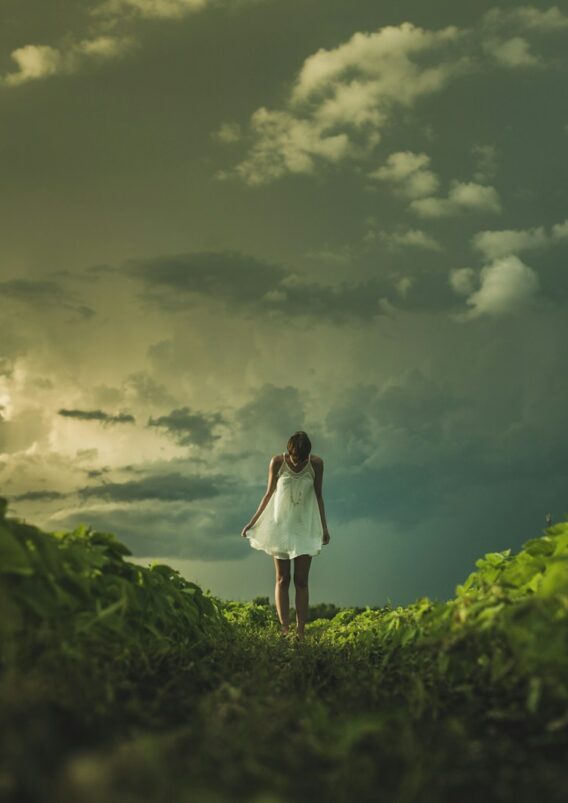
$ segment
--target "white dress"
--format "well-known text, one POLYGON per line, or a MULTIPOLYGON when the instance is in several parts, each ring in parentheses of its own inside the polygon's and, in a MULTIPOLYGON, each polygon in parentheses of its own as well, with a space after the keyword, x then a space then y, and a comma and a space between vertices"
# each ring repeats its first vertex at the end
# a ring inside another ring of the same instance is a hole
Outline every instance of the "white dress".
POLYGON ((323 527, 314 487, 315 472, 309 456, 306 466, 296 473, 287 463, 283 452, 283 462, 278 472, 276 488, 256 522, 246 532, 251 547, 261 550, 279 559, 290 559, 305 554, 315 556, 322 550, 323 527))

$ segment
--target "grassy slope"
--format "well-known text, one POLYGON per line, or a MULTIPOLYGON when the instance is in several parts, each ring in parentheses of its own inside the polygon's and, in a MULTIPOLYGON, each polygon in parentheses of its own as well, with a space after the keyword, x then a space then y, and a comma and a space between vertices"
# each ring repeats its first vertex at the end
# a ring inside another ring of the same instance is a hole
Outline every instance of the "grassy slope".
POLYGON ((0 715, 5 726, 1 731, 0 799, 55 802, 160 801, 335 801, 478 801, 483 793, 489 800, 559 802, 566 792, 568 743, 568 522, 556 525, 512 555, 509 550, 486 555, 448 603, 422 598, 406 608, 348 609, 308 624, 305 644, 282 640, 272 605, 219 601, 165 566, 141 567, 125 561, 128 551, 114 536, 82 527, 71 533, 48 534, 9 518, 0 522, 0 715))

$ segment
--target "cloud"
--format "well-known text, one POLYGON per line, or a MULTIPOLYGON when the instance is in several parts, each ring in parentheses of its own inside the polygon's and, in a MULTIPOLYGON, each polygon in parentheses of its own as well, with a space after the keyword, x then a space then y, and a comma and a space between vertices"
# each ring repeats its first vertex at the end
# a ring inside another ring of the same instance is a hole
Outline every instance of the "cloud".
POLYGON ((467 211, 497 213, 502 211, 501 201, 498 192, 494 187, 487 185, 481 185, 474 182, 461 182, 454 179, 450 183, 450 187, 447 197, 429 197, 414 199, 410 204, 410 209, 420 216, 426 218, 439 218, 453 215, 467 211))
POLYGON ((58 500, 66 498, 69 495, 56 491, 47 491, 40 490, 36 491, 31 491, 11 497, 11 501, 22 502, 20 501, 45 502, 58 500))
POLYGON ((486 230, 478 232, 471 238, 472 247, 489 259, 493 259, 513 253, 529 250, 537 250, 546 247, 549 243, 549 239, 542 225, 528 230, 504 230, 492 231, 486 230))
POLYGON ((348 265, 353 261, 355 254, 355 249, 350 244, 344 244, 333 249, 325 248, 311 249, 303 253, 303 256, 308 259, 333 263, 340 265, 348 265))
POLYGON ((496 63, 507 68, 537 67, 542 68, 547 66, 546 58, 531 51, 531 45, 525 34, 549 34, 565 30, 568 26, 568 16, 564 14, 555 5, 544 11, 531 6, 523 6, 516 8, 508 9, 496 7, 487 11, 482 17, 479 25, 482 50, 496 63))
MULTIPOLYGON (((478 271, 470 267, 454 269, 448 274, 448 282, 456 294, 467 296, 466 303, 472 308, 452 316, 456 320, 463 321, 470 320, 484 314, 496 316, 518 311, 528 306, 541 289, 540 279, 535 270, 521 261, 517 254, 527 251, 543 251, 568 237, 568 220, 552 225, 549 235, 541 225, 526 229, 482 230, 471 237, 471 247, 489 262, 478 271)), ((558 282, 552 278, 553 285, 548 286, 545 278, 544 291, 558 293, 558 282)))
MULTIPOLYGON (((441 500, 446 504, 453 471, 444 469, 444 481, 434 466, 458 464, 467 450, 468 432, 462 423, 475 413, 475 404, 466 394, 462 397, 445 380, 435 380, 422 368, 410 367, 394 373, 377 383, 358 383, 338 394, 325 418, 325 452, 331 465, 346 466, 332 492, 342 500, 333 515, 341 521, 347 521, 361 515, 370 515, 378 522, 386 521, 406 527, 417 525, 427 508, 430 516, 441 500)), ((456 481, 453 490, 458 490, 461 479, 456 481)), ((328 482, 335 482, 332 474, 328 482)))
MULTIPOLYGON (((337 82, 349 74, 358 73, 368 81, 377 81, 373 88, 380 98, 386 97, 393 99, 400 93, 407 104, 413 102, 421 93, 434 91, 442 86, 448 77, 446 70, 451 70, 451 64, 421 71, 410 61, 409 56, 434 50, 442 45, 455 42, 459 37, 460 33, 456 26, 451 25, 437 31, 427 31, 409 22, 404 22, 398 26, 386 26, 372 33, 357 32, 345 43, 331 50, 321 48, 305 60, 291 93, 292 105, 301 105, 311 98, 328 94, 329 89, 347 89, 351 84, 337 82), (405 79, 410 76, 418 79, 416 84, 409 86, 405 79)), ((318 107, 318 112, 325 115, 329 107, 325 106, 322 112, 318 107)), ((341 108, 336 110, 341 116, 341 108)))
POLYGON ((213 5, 217 0, 106 0, 90 10, 90 14, 95 17, 122 17, 129 14, 149 18, 178 19, 186 15, 203 9, 207 6, 213 5))
POLYGON ((137 44, 131 36, 114 37, 103 35, 90 39, 86 39, 57 48, 47 45, 28 44, 12 51, 11 57, 18 67, 18 71, 5 74, 0 80, 5 85, 10 87, 59 74, 71 74, 77 72, 89 63, 99 63, 119 58, 130 52, 137 44))
POLYGON ((88 486, 77 489, 76 493, 82 498, 87 499, 95 497, 114 502, 140 502, 150 500, 157 500, 163 502, 182 501, 191 501, 210 498, 219 495, 218 479, 203 477, 187 476, 177 472, 161 474, 152 474, 140 479, 123 482, 109 482, 94 486, 88 486))
POLYGON ((305 429, 306 407, 305 400, 297 387, 288 383, 278 386, 271 382, 265 382, 256 391, 250 401, 246 402, 235 411, 234 418, 237 429, 236 447, 267 451, 273 448, 272 444, 279 443, 285 444, 292 433, 299 429, 305 429))
POLYGON ((517 8, 507 9, 496 7, 489 10, 482 16, 482 23, 483 27, 511 29, 512 24, 527 30, 537 30, 545 32, 558 31, 568 28, 568 15, 562 13, 557 6, 553 6, 543 11, 532 6, 522 6, 517 8))
POLYGON ((176 304, 186 307, 188 297, 197 294, 232 302, 258 301, 286 276, 286 272, 283 268, 234 251, 216 252, 212 250, 138 260, 129 260, 125 263, 124 272, 131 277, 140 281, 145 285, 151 297, 175 308, 176 304))
MULTIPOLYGON (((324 135, 322 126, 315 125, 309 120, 303 120, 286 111, 271 111, 263 106, 252 114, 250 126, 256 142, 253 146, 250 157, 235 167, 233 172, 250 185, 260 185, 281 177, 286 173, 311 174, 315 172, 317 159, 329 162, 337 162, 363 151, 355 149, 346 133, 324 135)), ((231 177, 231 171, 221 171, 215 175, 219 180, 231 177)))
POLYGON ((451 25, 437 31, 429 31, 405 21, 398 26, 386 26, 370 33, 357 32, 346 42, 331 49, 321 48, 305 60, 290 89, 284 108, 275 111, 262 106, 251 115, 248 132, 253 141, 247 157, 232 169, 218 172, 217 178, 239 177, 249 185, 265 184, 288 174, 312 174, 323 165, 369 156, 381 138, 381 132, 392 121, 397 109, 412 107, 420 98, 440 91, 452 80, 470 69, 470 59, 451 50, 461 40, 461 31, 451 25), (431 64, 431 54, 441 54, 436 64, 431 64))
POLYGON ((417 432, 439 433, 447 414, 461 405, 451 391, 434 381, 421 369, 414 367, 388 378, 377 392, 373 413, 380 428, 403 428, 417 432))
POLYGON ((482 267, 479 278, 480 286, 466 298, 466 303, 471 309, 456 314, 455 319, 461 321, 468 321, 484 315, 495 317, 512 314, 523 310, 529 305, 534 296, 538 293, 540 284, 537 273, 530 267, 521 261, 517 256, 512 254, 495 260, 490 264, 482 267))
POLYGON ((389 249, 397 249, 402 247, 421 248, 432 251, 443 251, 443 246, 436 239, 427 233, 420 229, 408 229, 397 231, 377 231, 369 230, 363 238, 366 244, 378 240, 383 241, 389 249))
MULTIPOLYGON (((399 151, 389 155, 384 165, 367 174, 371 178, 390 183, 399 197, 411 199, 409 209, 424 218, 438 218, 457 214, 466 210, 501 212, 501 204, 498 194, 494 187, 473 182, 451 181, 447 197, 437 197, 430 194, 437 190, 440 183, 438 177, 430 168, 431 158, 427 154, 408 151, 399 151)), ((487 145, 481 152, 486 174, 493 156, 493 150, 487 145)))
POLYGON ((486 53, 490 55, 502 65, 515 68, 523 66, 535 67, 541 63, 541 59, 530 52, 530 46, 528 41, 522 37, 516 36, 506 39, 500 39, 493 37, 484 40, 483 47, 486 53))
POLYGON ((449 278, 450 283, 455 292, 461 295, 470 295, 474 290, 476 282, 476 274, 475 270, 469 267, 462 267, 464 268, 453 269, 450 271, 449 278))
POLYGON ((11 454, 27 450, 34 451, 40 444, 47 449, 50 427, 46 412, 40 408, 27 405, 16 411, 10 410, 8 405, 0 404, 0 455, 11 454))
POLYGON ((147 426, 163 428, 167 433, 173 437, 180 446, 190 445, 194 444, 201 447, 212 445, 220 436, 213 433, 213 427, 225 422, 223 416, 218 413, 211 414, 191 413, 188 407, 173 410, 170 414, 154 418, 150 417, 147 426))
MULTIPOLYGON (((307 57, 293 79, 282 107, 274 110, 262 105, 252 113, 245 138, 250 142, 246 156, 232 168, 218 170, 216 178, 223 180, 235 177, 252 186, 266 184, 289 174, 312 175, 328 167, 352 160, 366 160, 371 158, 385 131, 391 126, 400 112, 413 108, 421 99, 441 91, 456 79, 497 66, 507 68, 546 67, 545 59, 531 51, 531 44, 524 34, 536 31, 551 32, 565 28, 567 18, 555 7, 542 12, 530 6, 510 12, 495 9, 487 13, 471 28, 463 29, 450 25, 438 30, 427 30, 408 22, 386 26, 372 32, 356 32, 346 41, 333 48, 322 47, 307 57)), ((447 199, 428 200, 416 206, 426 217, 453 214, 457 207, 447 199)), ((414 177, 415 183, 401 181, 401 186, 421 197, 436 190, 424 190, 428 183, 435 184, 437 178, 422 171, 414 177)), ((487 150, 485 162, 475 173, 476 187, 489 179, 493 170, 487 150)), ((484 206, 495 208, 496 198, 488 198, 491 188, 487 188, 484 206)), ((375 173, 371 177, 382 179, 388 176, 375 173)))
POLYGON ((476 160, 476 169, 473 175, 473 180, 478 183, 485 184, 495 176, 497 167, 497 153, 495 145, 483 144, 474 144, 470 149, 476 160))
POLYGON ((37 310, 49 308, 53 308, 75 312, 85 319, 89 319, 96 314, 94 309, 78 300, 56 282, 49 280, 21 279, 17 278, 0 282, 0 295, 17 301, 35 306, 37 310))
POLYGON ((552 238, 560 240, 568 239, 568 219, 567 219, 561 223, 554 224, 552 228, 552 238))
POLYGON ((327 319, 337 323, 358 320, 372 320, 378 315, 387 314, 381 305, 381 299, 389 290, 388 283, 378 278, 359 282, 345 282, 332 286, 310 281, 298 273, 233 251, 221 252, 196 252, 178 255, 127 261, 123 271, 132 278, 142 282, 145 288, 142 298, 149 303, 157 305, 170 312, 185 312, 196 299, 207 297, 212 304, 220 302, 235 312, 256 316, 269 317, 279 312, 287 317, 303 317, 327 319))
POLYGON ((87 411, 76 409, 68 409, 62 408, 57 411, 60 416, 72 418, 85 421, 98 421, 104 424, 129 423, 134 423, 135 420, 133 416, 129 414, 110 415, 101 410, 95 410, 87 411))
POLYGON ((488 259, 492 259, 514 253, 530 250, 542 250, 558 242, 568 238, 568 220, 552 225, 550 234, 547 234, 543 225, 527 229, 484 230, 476 233, 471 239, 472 247, 488 259))
POLYGON ((391 153, 386 160, 386 164, 368 174, 369 178, 385 181, 394 185, 397 191, 401 196, 413 199, 427 196, 436 191, 439 185, 439 180, 435 173, 429 169, 431 159, 426 153, 416 153, 409 151, 391 153))
POLYGON ((240 124, 236 122, 224 122, 217 131, 211 133, 211 137, 219 142, 228 143, 228 144, 240 141, 242 137, 242 133, 240 124))
MULTIPOLYGON (((360 325, 395 315, 399 309, 446 309, 454 304, 454 297, 448 285, 446 274, 440 271, 438 265, 429 268, 423 264, 405 266, 402 275, 400 270, 375 270, 372 276, 360 279, 352 278, 322 282, 310 279, 305 273, 262 262, 251 256, 232 251, 196 252, 128 261, 120 273, 143 285, 138 297, 148 305, 170 313, 186 315, 190 309, 224 316, 228 310, 232 316, 255 322, 296 321, 301 320, 309 324, 360 325)), ((372 241, 384 239, 388 248, 420 248, 426 251, 439 252, 444 248, 434 239, 418 228, 387 233, 375 232, 365 234, 366 242, 353 251, 367 260, 372 241)), ((173 365, 170 341, 165 340, 153 345, 148 353, 157 366, 173 365)), ((203 349, 203 335, 195 340, 199 349, 203 349)))
POLYGON ((165 561, 174 558, 208 561, 230 561, 241 560, 249 555, 244 550, 240 530, 250 514, 251 499, 247 507, 231 496, 225 503, 220 496, 214 496, 214 505, 208 506, 209 498, 196 500, 186 503, 182 499, 169 501, 151 499, 130 504, 114 504, 106 509, 84 507, 79 510, 52 516, 46 523, 47 528, 72 529, 84 522, 98 531, 114 533, 136 556, 165 561))
POLYGON ((150 374, 146 371, 137 371, 128 375, 123 383, 123 393, 133 398, 137 403, 141 403, 145 405, 170 405, 175 404, 175 399, 163 384, 156 382, 150 374))

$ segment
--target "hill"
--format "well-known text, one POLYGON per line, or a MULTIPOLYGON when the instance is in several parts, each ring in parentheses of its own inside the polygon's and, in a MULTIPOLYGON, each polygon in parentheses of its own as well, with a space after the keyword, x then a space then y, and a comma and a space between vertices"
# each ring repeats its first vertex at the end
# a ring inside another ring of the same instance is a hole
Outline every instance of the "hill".
POLYGON ((425 596, 406 607, 336 609, 331 603, 313 611, 303 643, 281 638, 275 612, 265 597, 244 604, 218 599, 164 564, 142 567, 128 561, 129 550, 111 533, 100 533, 83 524, 72 532, 47 532, 5 515, 7 501, 0 499, 0 756, 0 799, 47 803, 127 801, 293 803, 304 801, 476 801, 560 801, 566 791, 568 740, 568 522, 556 524, 512 554, 510 550, 485 554, 448 602, 433 602, 425 596))

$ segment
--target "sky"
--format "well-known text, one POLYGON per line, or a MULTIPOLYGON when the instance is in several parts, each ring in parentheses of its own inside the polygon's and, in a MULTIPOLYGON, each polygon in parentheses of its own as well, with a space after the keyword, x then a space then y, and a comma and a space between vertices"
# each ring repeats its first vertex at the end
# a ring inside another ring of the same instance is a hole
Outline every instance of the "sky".
POLYGON ((310 564, 310 601, 349 606, 405 605, 420 597, 448 600, 486 552, 517 549, 544 531, 549 512, 554 522, 568 519, 568 368, 568 111, 566 105, 568 12, 558 5, 430 0, 52 0, 3 0, 0 30, 0 494, 9 499, 9 514, 53 532, 83 524, 118 535, 138 563, 165 562, 221 599, 274 598, 274 561, 240 536, 266 490, 270 457, 283 451, 292 432, 303 428, 324 462, 323 495, 331 541, 310 564))

